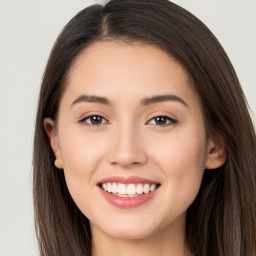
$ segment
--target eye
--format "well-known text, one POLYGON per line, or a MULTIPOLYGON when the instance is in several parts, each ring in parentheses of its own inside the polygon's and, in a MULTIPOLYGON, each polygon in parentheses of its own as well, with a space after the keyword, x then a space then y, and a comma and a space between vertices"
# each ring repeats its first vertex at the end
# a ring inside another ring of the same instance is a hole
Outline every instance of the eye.
POLYGON ((85 117, 78 122, 80 122, 84 124, 84 125, 99 126, 103 124, 105 124, 109 122, 103 117, 99 115, 91 115, 86 117, 85 117))
POLYGON ((152 118, 145 124, 147 124, 161 126, 168 126, 172 124, 176 124, 177 122, 178 121, 168 116, 157 116, 152 118))

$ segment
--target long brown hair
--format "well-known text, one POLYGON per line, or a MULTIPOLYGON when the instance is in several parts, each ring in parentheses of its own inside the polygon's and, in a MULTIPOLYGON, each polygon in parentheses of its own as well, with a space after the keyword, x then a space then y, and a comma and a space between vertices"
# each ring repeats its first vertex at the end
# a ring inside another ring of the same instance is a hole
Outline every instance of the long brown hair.
POLYGON ((46 67, 40 92, 34 140, 33 175, 34 203, 35 221, 41 256, 91 255, 91 237, 88 219, 82 214, 72 199, 66 185, 64 174, 54 166, 54 155, 51 149, 48 138, 44 130, 43 123, 44 118, 49 117, 56 120, 60 101, 65 89, 65 83, 69 69, 76 57, 90 44, 106 40, 119 40, 127 42, 142 42, 159 47, 175 58, 184 68, 187 72, 197 93, 201 100, 208 134, 214 134, 223 138, 225 142, 227 157, 226 163, 218 169, 205 171, 199 194, 187 212, 186 235, 187 243, 192 253, 197 256, 251 256, 256 255, 255 187, 256 159, 256 137, 246 100, 233 67, 221 45, 205 25, 189 12, 167 0, 111 0, 105 5, 93 5, 79 12, 64 28, 53 48, 46 67))

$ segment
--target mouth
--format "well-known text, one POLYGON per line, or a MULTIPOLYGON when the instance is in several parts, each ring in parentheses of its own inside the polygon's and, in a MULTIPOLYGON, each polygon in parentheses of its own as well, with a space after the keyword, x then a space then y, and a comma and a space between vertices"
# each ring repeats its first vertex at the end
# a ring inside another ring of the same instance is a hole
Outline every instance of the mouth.
POLYGON ((161 184, 153 181, 138 177, 131 176, 133 177, 112 177, 105 179, 101 181, 97 184, 104 198, 111 204, 117 207, 122 208, 130 208, 139 206, 145 203, 152 198, 153 198, 161 184))
POLYGON ((105 191, 119 197, 134 197, 139 196, 144 194, 148 194, 152 192, 157 189, 160 185, 160 184, 153 183, 155 184, 143 183, 135 183, 127 184, 111 182, 109 182, 105 183, 99 184, 99 187, 105 191))

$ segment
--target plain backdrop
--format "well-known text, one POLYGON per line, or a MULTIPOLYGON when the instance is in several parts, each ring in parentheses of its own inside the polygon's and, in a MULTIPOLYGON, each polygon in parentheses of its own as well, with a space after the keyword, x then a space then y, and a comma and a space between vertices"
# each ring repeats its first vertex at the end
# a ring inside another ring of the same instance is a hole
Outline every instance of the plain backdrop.
MULTIPOLYGON (((39 256, 34 228, 32 197, 32 149, 34 126, 38 94, 43 71, 52 46, 61 29, 78 11, 93 3, 102 3, 102 1, 52 0, 37 1, 33 0, 0 0, 0 122, 1 126, 0 131, 0 256, 39 256)), ((176 0, 175 2, 184 7, 198 17, 210 28, 220 41, 230 58, 236 70, 253 111, 256 113, 256 0, 217 0, 213 1, 207 0, 176 0)))

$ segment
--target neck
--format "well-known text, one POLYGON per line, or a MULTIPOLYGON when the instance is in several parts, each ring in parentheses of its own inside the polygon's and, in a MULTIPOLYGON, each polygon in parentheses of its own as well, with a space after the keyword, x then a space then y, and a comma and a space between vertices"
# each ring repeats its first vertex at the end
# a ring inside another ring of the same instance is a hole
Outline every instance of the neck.
POLYGON ((190 252, 186 246, 185 237, 185 222, 184 220, 175 227, 168 226, 156 232, 152 235, 145 238, 139 239, 124 239, 110 236, 105 233, 97 227, 91 223, 92 239, 92 256, 131 256, 129 255, 138 256, 191 256, 190 252))

